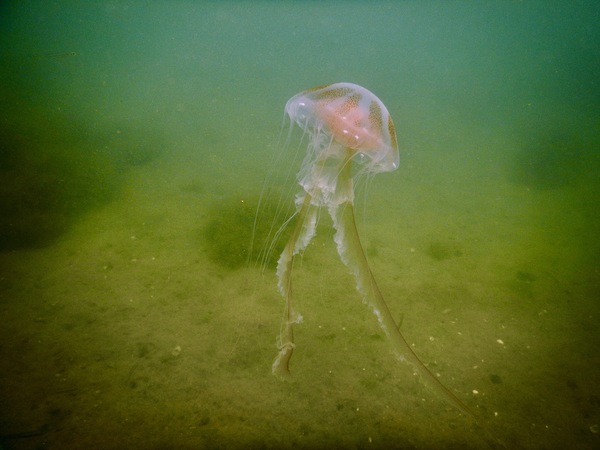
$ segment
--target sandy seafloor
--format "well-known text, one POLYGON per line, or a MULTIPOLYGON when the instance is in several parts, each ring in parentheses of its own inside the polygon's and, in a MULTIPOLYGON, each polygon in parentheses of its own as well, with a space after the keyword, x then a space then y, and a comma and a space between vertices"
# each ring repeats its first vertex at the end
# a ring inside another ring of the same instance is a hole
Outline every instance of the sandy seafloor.
POLYGON ((0 288, 0 449, 387 448, 600 448, 599 271, 599 126, 597 5, 591 3, 500 2, 294 3, 258 2, 242 7, 238 3, 132 2, 15 2, 3 10, 3 84, 0 288), (281 126, 284 101, 302 89, 334 81, 351 81, 370 87, 385 102, 396 123, 402 161, 398 171, 373 177, 356 198, 357 220, 372 269, 403 334, 430 369, 470 409, 493 438, 420 383, 410 367, 398 362, 369 308, 360 302, 353 280, 337 257, 330 220, 323 213, 318 234, 294 269, 294 296, 305 321, 297 327, 291 380, 284 383, 270 374, 283 307, 273 269, 243 263, 251 238, 255 206, 267 171, 286 204, 293 203, 295 162, 284 157, 274 169, 271 163, 282 147, 281 126))

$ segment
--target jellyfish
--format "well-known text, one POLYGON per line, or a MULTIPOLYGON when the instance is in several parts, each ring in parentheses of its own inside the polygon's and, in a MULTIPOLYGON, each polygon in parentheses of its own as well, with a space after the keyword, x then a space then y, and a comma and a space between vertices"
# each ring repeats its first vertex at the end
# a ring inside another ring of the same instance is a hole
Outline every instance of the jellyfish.
POLYGON ((301 322, 302 317, 294 308, 292 284, 292 272, 296 256, 304 251, 315 234, 320 209, 325 207, 331 217, 335 231, 334 239, 340 258, 354 276, 357 289, 365 303, 370 307, 388 338, 398 359, 411 364, 424 381, 463 414, 474 417, 469 408, 438 380, 411 348, 397 326, 376 282, 362 246, 355 222, 354 205, 354 181, 363 174, 372 175, 397 169, 399 164, 399 154, 395 128, 388 110, 378 97, 364 87, 344 82, 316 87, 300 92, 287 101, 285 111, 293 125, 299 125, 308 141, 307 152, 297 177, 302 190, 295 196, 296 221, 289 238, 278 260, 277 267, 278 288, 286 304, 279 339, 279 352, 272 366, 273 374, 286 379, 290 374, 289 364, 295 347, 293 331, 294 325, 301 322))

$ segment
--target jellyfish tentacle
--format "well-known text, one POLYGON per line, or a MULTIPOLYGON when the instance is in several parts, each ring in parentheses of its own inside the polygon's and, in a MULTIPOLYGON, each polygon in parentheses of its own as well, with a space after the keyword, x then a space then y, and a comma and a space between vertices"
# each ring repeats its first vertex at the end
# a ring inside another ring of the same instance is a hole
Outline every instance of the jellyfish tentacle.
MULTIPOLYGON (((334 227, 336 231, 334 238, 341 260, 351 271, 357 281, 357 289, 362 296, 364 302, 370 306, 377 319, 379 324, 390 340, 394 351, 400 360, 413 366, 425 383, 436 391, 447 401, 466 416, 476 419, 474 413, 446 387, 438 379, 426 366, 412 349, 398 328, 378 286, 371 270, 360 240, 355 220, 354 208, 352 202, 347 202, 342 204, 329 206, 328 211, 332 218, 334 227)), ((338 183, 352 183, 350 164, 344 164, 341 170, 338 183)))
POLYGON ((289 363, 294 349, 293 324, 302 322, 302 317, 295 309, 293 303, 292 272, 295 256, 306 248, 314 235, 316 230, 318 208, 311 204, 312 199, 309 193, 297 197, 298 213, 296 225, 278 261, 277 269, 278 285, 279 290, 286 302, 284 317, 281 326, 278 348, 279 352, 272 366, 273 374, 282 378, 286 378, 290 376, 289 363))

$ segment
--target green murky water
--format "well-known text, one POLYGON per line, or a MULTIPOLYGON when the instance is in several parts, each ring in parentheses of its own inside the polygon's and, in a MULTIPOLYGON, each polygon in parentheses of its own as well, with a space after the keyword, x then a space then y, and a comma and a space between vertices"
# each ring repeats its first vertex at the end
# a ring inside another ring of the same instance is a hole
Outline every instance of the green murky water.
MULTIPOLYGON (((295 297, 305 322, 296 327, 292 382, 281 382, 270 374, 284 304, 277 291, 273 259, 264 271, 247 260, 260 192, 273 192, 262 211, 293 210, 294 181, 302 151, 294 134, 289 157, 272 164, 287 138, 281 127, 284 102, 302 89, 338 81, 360 83, 381 97, 395 120, 400 148, 400 170, 374 177, 357 197, 358 224, 375 277, 404 335, 431 370, 509 448, 590 448, 599 446, 600 405, 598 343, 600 283, 599 265, 600 59, 599 9, 594 2, 289 2, 175 2, 101 1, 88 3, 21 1, 1 6, 0 229, 0 445, 5 449, 74 448, 488 448, 485 434, 422 385, 407 366, 398 363, 369 309, 361 303, 352 278, 336 256, 330 221, 323 216, 317 235, 294 270, 295 297), (269 191, 263 191, 263 179, 271 169, 269 191)), ((270 220, 261 220, 254 245, 261 248, 270 220)))

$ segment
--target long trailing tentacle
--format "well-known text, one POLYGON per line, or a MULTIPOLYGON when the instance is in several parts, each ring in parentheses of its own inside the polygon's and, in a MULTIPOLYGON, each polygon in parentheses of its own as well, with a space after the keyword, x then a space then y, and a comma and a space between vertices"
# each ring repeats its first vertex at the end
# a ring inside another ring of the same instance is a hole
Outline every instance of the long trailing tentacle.
MULTIPOLYGON (((361 243, 356 226, 353 204, 349 201, 339 205, 333 205, 328 208, 336 230, 334 238, 340 256, 345 265, 349 267, 357 282, 357 288, 364 300, 372 309, 381 327, 389 337, 395 352, 401 360, 409 363, 417 370, 423 380, 452 405, 465 415, 475 419, 473 412, 447 388, 443 385, 433 373, 429 370, 412 349, 398 328, 373 276, 361 243)), ((350 164, 344 164, 338 182, 352 183, 350 164)))
POLYGON ((277 269, 278 285, 279 290, 286 302, 285 312, 280 331, 279 353, 272 365, 272 373, 283 378, 290 376, 289 362, 295 347, 293 333, 293 324, 301 322, 302 316, 295 310, 293 305, 292 272, 295 256, 306 248, 314 235, 316 230, 318 207, 311 204, 311 196, 306 192, 303 198, 299 197, 299 210, 296 225, 278 261, 277 269))

